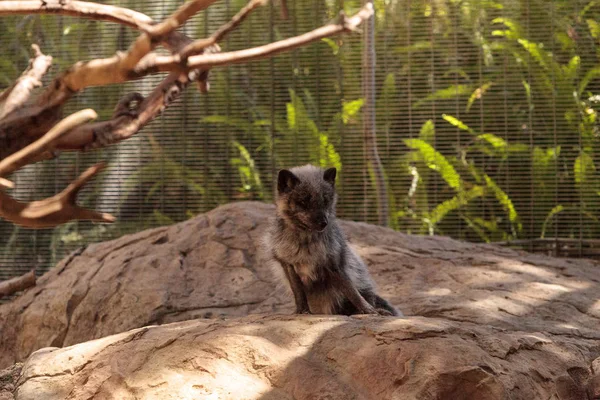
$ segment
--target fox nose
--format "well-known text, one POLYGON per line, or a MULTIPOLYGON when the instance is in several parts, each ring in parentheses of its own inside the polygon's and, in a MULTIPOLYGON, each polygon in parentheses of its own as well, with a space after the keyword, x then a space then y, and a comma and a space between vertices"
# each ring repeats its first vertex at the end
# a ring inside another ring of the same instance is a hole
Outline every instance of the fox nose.
POLYGON ((324 230, 328 224, 328 222, 327 218, 322 218, 317 222, 317 226, 319 230, 320 231, 324 230))

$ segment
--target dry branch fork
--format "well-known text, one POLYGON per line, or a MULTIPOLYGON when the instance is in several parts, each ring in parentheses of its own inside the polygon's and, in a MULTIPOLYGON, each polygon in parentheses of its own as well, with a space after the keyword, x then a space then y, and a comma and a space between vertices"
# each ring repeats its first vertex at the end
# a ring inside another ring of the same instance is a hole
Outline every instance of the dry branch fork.
MULTIPOLYGON (((71 220, 114 221, 113 216, 81 208, 75 204, 79 189, 103 168, 104 163, 91 167, 61 193, 42 201, 23 203, 11 198, 2 188, 11 188, 14 184, 4 177, 29 164, 56 157, 59 151, 81 151, 109 146, 131 137, 160 114, 193 82, 198 82, 201 89, 207 89, 208 72, 213 67, 247 62, 272 56, 336 34, 353 31, 374 13, 369 3, 351 17, 340 16, 339 22, 326 25, 304 34, 265 45, 239 51, 221 52, 218 43, 235 28, 256 8, 267 3, 267 0, 252 0, 229 21, 207 38, 195 41, 176 31, 198 12, 207 8, 217 0, 190 0, 161 22, 156 23, 148 16, 125 8, 78 1, 58 0, 37 1, 0 1, 0 15, 31 14, 60 14, 116 22, 142 31, 126 52, 119 52, 111 57, 76 63, 53 80, 38 97, 27 103, 34 87, 39 86, 52 61, 51 57, 43 55, 37 46, 29 67, 15 83, 0 95, 0 217, 22 226, 34 228, 53 227, 71 220), (145 76, 164 72, 169 73, 158 86, 145 97, 137 93, 127 94, 117 105, 111 119, 99 122, 89 122, 97 117, 93 110, 84 110, 62 119, 62 107, 72 96, 88 87, 119 83, 139 79, 145 76), (160 56, 152 51, 159 45, 170 50, 171 56, 160 56)), ((281 0, 284 15, 286 10, 285 2, 281 0)))

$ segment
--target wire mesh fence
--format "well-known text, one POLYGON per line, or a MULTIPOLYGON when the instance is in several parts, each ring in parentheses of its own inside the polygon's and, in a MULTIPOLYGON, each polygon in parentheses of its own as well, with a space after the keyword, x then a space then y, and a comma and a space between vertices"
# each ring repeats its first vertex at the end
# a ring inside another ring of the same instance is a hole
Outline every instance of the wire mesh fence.
MULTIPOLYGON (((594 1, 528 0, 377 0, 375 33, 376 71, 375 85, 377 146, 382 163, 388 202, 387 224, 393 229, 418 234, 440 234, 473 241, 512 242, 533 249, 533 243, 551 243, 548 238, 561 238, 573 255, 573 246, 598 237, 600 182, 596 169, 599 147, 597 119, 599 84, 600 3, 594 1)), ((0 279, 18 275, 36 266, 40 272, 83 244, 183 220, 227 202, 242 200, 272 201, 273 181, 279 168, 308 163, 339 167, 339 216, 377 224, 380 207, 374 170, 367 164, 362 122, 361 57, 362 40, 359 34, 330 39, 264 61, 212 70, 210 91, 206 96, 189 89, 181 100, 135 137, 107 150, 81 154, 63 154, 59 159, 29 167, 17 174, 15 198, 30 200, 53 195, 94 161, 109 160, 109 169, 81 194, 82 204, 116 214, 120 220, 112 226, 73 222, 50 230, 26 230, 0 220, 0 279)), ((109 55, 126 48, 137 32, 113 24, 50 15, 3 18, 0 22, 0 40, 6 51, 0 62, 0 85, 7 86, 27 66, 29 44, 37 42, 45 53, 54 56, 53 74, 78 61, 109 55)), ((246 48, 302 33, 334 19, 342 7, 350 13, 360 7, 360 1, 288 0, 289 19, 281 20, 275 4, 262 8, 221 44, 227 50, 246 48)), ((118 99, 129 91, 149 92, 161 78, 154 77, 131 83, 87 90, 70 102, 66 113, 89 107, 97 111, 101 119, 109 117, 118 99)), ((186 33, 194 37, 207 36, 244 5, 245 1, 221 0, 185 27, 186 33)), ((160 19, 178 6, 181 1, 111 1, 160 19)))

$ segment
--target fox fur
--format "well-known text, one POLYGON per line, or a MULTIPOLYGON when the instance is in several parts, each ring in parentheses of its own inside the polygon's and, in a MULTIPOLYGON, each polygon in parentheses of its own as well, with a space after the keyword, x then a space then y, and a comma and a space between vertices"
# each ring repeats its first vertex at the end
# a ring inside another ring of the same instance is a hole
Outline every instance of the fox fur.
POLYGON ((336 209, 337 195, 335 189, 336 168, 331 168, 326 170, 310 165, 306 165, 288 170, 281 170, 278 175, 276 207, 276 215, 265 238, 265 250, 281 273, 279 274, 289 284, 295 299, 296 313, 329 314, 341 314, 345 315, 362 314, 403 315, 388 302, 376 294, 375 286, 363 261, 348 244, 343 232, 336 220, 336 209))

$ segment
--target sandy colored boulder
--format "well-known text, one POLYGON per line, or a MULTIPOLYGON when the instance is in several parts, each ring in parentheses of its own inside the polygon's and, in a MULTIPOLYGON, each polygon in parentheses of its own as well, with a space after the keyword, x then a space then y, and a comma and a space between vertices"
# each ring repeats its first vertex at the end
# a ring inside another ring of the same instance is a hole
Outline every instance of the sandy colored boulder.
POLYGON ((567 395, 586 392, 590 359, 598 349, 598 343, 592 340, 538 333, 516 331, 510 332, 491 327, 434 318, 413 317, 409 318, 292 316, 253 316, 214 321, 199 320, 147 327, 62 349, 43 349, 33 354, 25 364, 15 394, 15 400, 112 399, 192 399, 331 400, 362 399, 477 400, 575 398, 567 395))
MULTIPOLYGON (((38 390, 108 390, 113 387, 127 391, 139 383, 143 394, 160 389, 167 382, 165 392, 174 393, 171 378, 193 383, 203 390, 228 390, 218 376, 239 384, 250 399, 260 391, 262 398, 310 398, 323 380, 339 386, 327 397, 328 386, 321 386, 322 398, 338 398, 344 385, 351 383, 354 398, 401 398, 398 393, 412 393, 420 399, 530 398, 574 399, 584 395, 591 399, 600 393, 598 358, 600 354, 600 262, 560 259, 487 245, 467 243, 442 237, 412 236, 361 223, 341 222, 352 244, 367 263, 381 293, 408 316, 406 320, 275 316, 293 312, 292 296, 276 288, 270 269, 257 249, 275 208, 261 203, 244 202, 226 205, 182 223, 129 235, 113 241, 90 245, 71 255, 38 280, 38 286, 0 308, 0 368, 24 360, 38 348, 68 346, 99 338, 104 339, 63 350, 42 350, 27 361, 17 393, 25 399, 34 387, 38 390), (127 332, 136 328, 187 320, 194 321, 127 332), (469 391, 455 392, 457 387, 473 387, 473 398, 469 391), (482 386, 491 394, 480 398, 482 386), (218 375, 208 367, 218 364, 218 375), (187 351, 192 359, 179 359, 187 351), (437 393, 452 393, 444 397, 435 397, 437 393)), ((82 394, 72 393, 70 399, 89 398, 82 394)))

